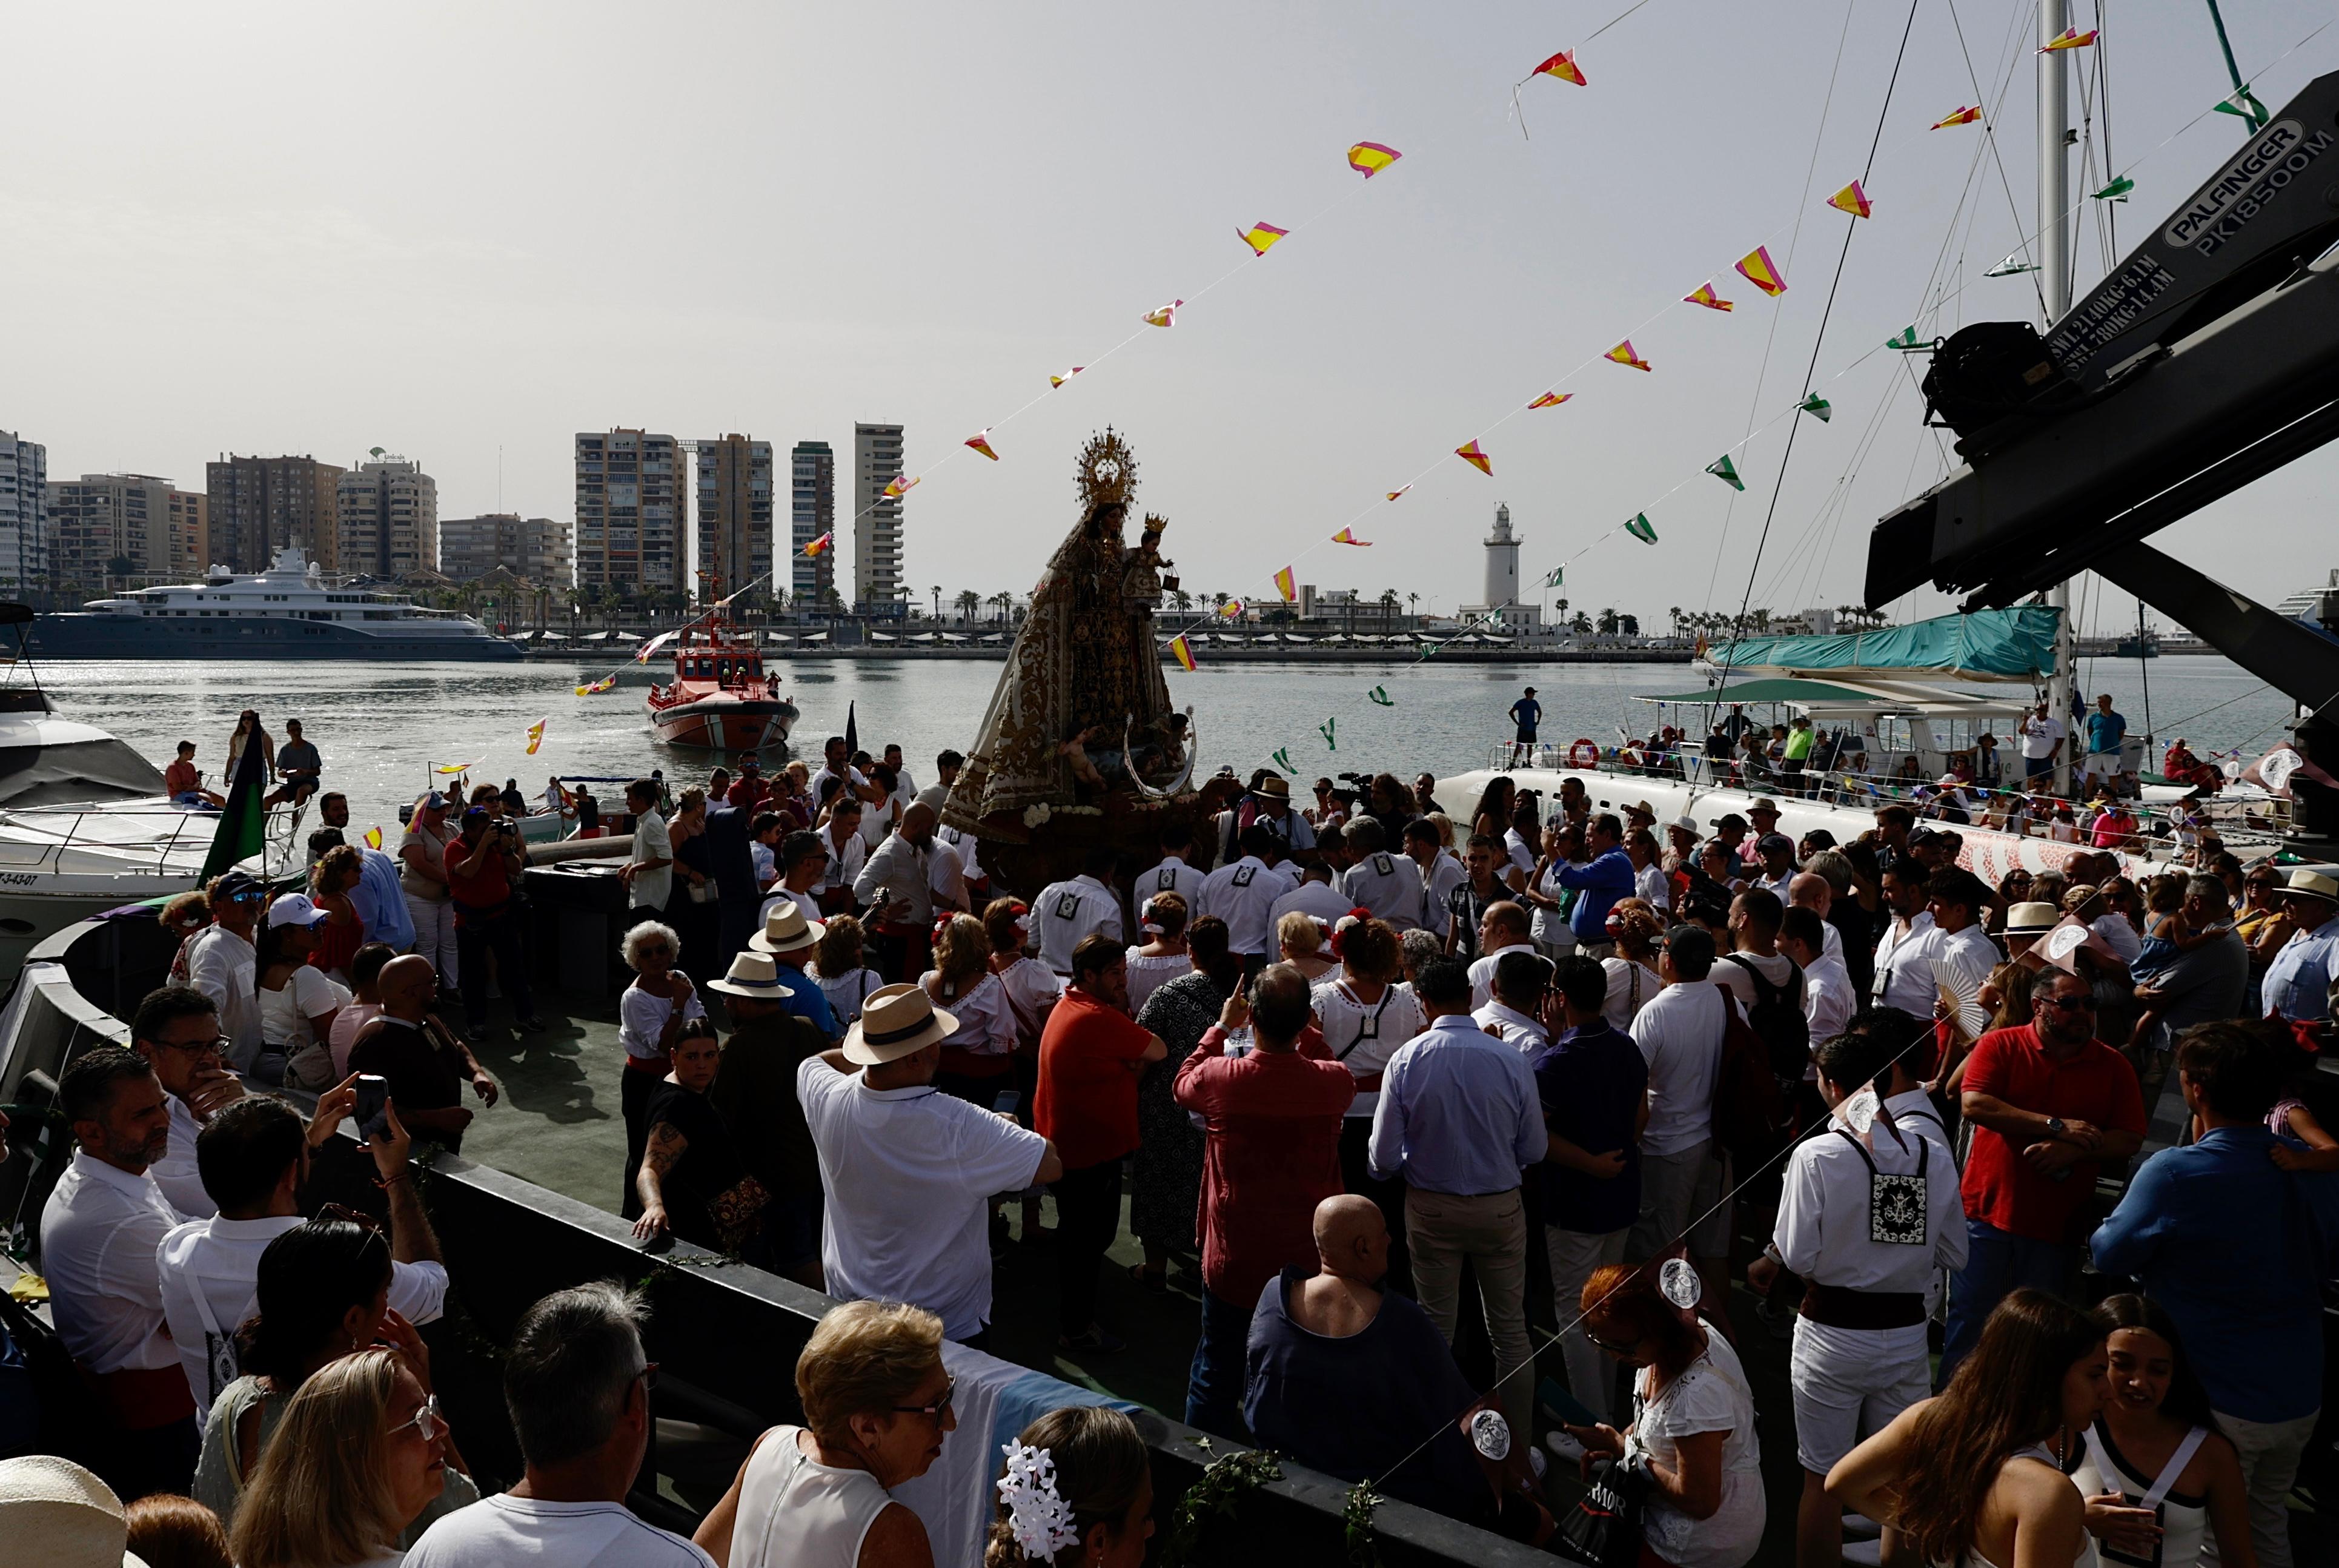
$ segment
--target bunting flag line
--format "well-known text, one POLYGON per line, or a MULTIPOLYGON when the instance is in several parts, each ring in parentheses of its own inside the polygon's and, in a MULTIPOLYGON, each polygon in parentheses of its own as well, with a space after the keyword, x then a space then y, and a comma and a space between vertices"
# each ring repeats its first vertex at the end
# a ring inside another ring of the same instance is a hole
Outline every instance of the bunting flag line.
POLYGON ((1531 402, 1526 408, 1533 409, 1557 406, 1570 400, 1574 394, 1548 391, 1531 402))
POLYGON ((1645 543, 1653 545, 1657 540, 1657 533, 1644 513, 1640 513, 1623 525, 1625 532, 1645 543))
POLYGON ((2038 271, 2038 265, 2010 255, 1985 271, 1984 276, 1993 278, 2010 276, 2038 271))
POLYGON ((1318 728, 1329 750, 1337 752, 1337 743, 1335 737, 1337 717, 1328 717, 1318 728))
POLYGON ((1247 602, 1239 597, 1229 599, 1218 607, 1217 614, 1229 620, 1239 619, 1244 615, 1248 607, 1247 602))
POLYGON ((2242 118, 2255 129, 2264 129, 2270 120, 2270 113, 2245 84, 2226 98, 2213 105, 2213 111, 2242 118))
POLYGON ((1386 499, 1389 501, 1395 501, 1414 488, 1410 483, 1395 491, 1387 493, 1386 499))
POLYGON ((1705 471, 1720 479, 1736 491, 1743 492, 1745 487, 1730 457, 1726 454, 1706 468, 1705 471))
POLYGON ((1872 203, 1857 179, 1827 199, 1827 204, 1862 220, 1871 216, 1872 203))
POLYGON ((541 718, 528 729, 528 744, 525 754, 531 756, 537 754, 542 742, 548 718, 541 718))
POLYGON ((1393 707, 1394 704, 1393 699, 1388 696, 1384 685, 1377 685, 1367 694, 1369 700, 1379 705, 1386 707, 1393 707))
POLYGON ((1734 301, 1719 298, 1710 280, 1690 294, 1683 296, 1683 301, 1702 306, 1713 311, 1727 312, 1734 311, 1734 301))
POLYGON ((1831 404, 1815 392, 1811 394, 1797 406, 1800 410, 1811 414, 1823 422, 1829 422, 1831 419, 1831 404))
POLYGON ((1775 297, 1786 291, 1787 285, 1766 247, 1759 247, 1735 264, 1736 270, 1767 296, 1775 297))
POLYGON ((808 557, 815 557, 833 547, 834 531, 824 533, 805 546, 803 554, 808 557))
POLYGON ((1192 672, 1196 667, 1196 662, 1187 637, 1182 634, 1172 639, 1169 645, 1170 650, 1183 670, 1192 672))
POLYGON ((617 683, 617 676, 613 674, 586 685, 579 685, 575 688, 575 695, 581 697, 596 695, 605 692, 614 687, 617 683))
POLYGON ((962 444, 993 461, 999 460, 999 455, 988 440, 989 427, 966 439, 962 444))
POLYGON ((636 652, 633 662, 638 665, 646 665, 656 653, 674 640, 678 634, 676 630, 659 634, 643 644, 636 652))
POLYGON ((1072 366, 1061 374, 1051 374, 1049 378, 1052 389, 1060 388, 1085 370, 1086 366, 1072 366))
POLYGON ((2098 35, 2097 29, 2082 33, 2074 27, 2068 27, 2063 33, 2038 49, 2038 53, 2058 52, 2091 46, 2098 35))
POLYGON ((1289 231, 1260 221, 1247 230, 1238 230, 1239 235, 1256 255, 1263 255, 1279 240, 1288 234, 1289 231))
POLYGON ((1175 311, 1186 302, 1181 299, 1177 299, 1147 313, 1141 318, 1146 324, 1162 328, 1173 327, 1175 323, 1175 311))
POLYGON ((1976 123, 1982 119, 1982 111, 1978 105, 1959 107, 1928 128, 1936 130, 1976 123))
POLYGON ((1491 477, 1491 460, 1480 447, 1479 442, 1474 439, 1456 449, 1455 453, 1486 476, 1491 477))
POLYGON ((1279 595, 1286 604, 1295 602, 1297 598, 1295 572, 1293 567, 1288 566, 1275 573, 1274 581, 1279 595))
POLYGON ((1886 340, 1885 347, 1902 352, 1927 351, 1931 345, 1919 340, 1913 323, 1900 333, 1886 340))
POLYGON ((1284 773, 1296 776, 1297 771, 1289 758, 1288 747, 1281 747, 1271 754, 1271 758, 1284 773))
POLYGON ((1553 568, 1544 580, 1544 586, 1547 587, 1558 587, 1564 586, 1564 564, 1553 568))
POLYGON ((883 498, 898 498, 921 482, 921 477, 897 475, 884 488, 882 493, 883 498))
POLYGON ((367 847, 377 850, 380 849, 384 841, 382 831, 379 826, 369 828, 363 836, 367 847))
POLYGON ((1559 80, 1581 86, 1588 86, 1588 81, 1576 63, 1573 50, 1561 50, 1538 64, 1531 74, 1549 74, 1559 80))
POLYGON ((1370 547, 1371 542, 1356 537, 1352 528, 1345 528, 1331 537, 1329 542, 1363 547, 1370 547))
POLYGON ((2135 181, 2123 175, 2116 178, 2103 188, 2091 193, 2091 200, 2126 202, 2128 194, 2135 189, 2135 181))
POLYGON ((1653 370, 1653 366, 1647 361, 1638 357, 1629 338, 1606 352, 1604 358, 1617 363, 1646 372, 1653 370))
MULTIPOLYGON (((442 776, 459 776, 466 774, 478 766, 480 759, 476 759, 472 762, 461 764, 434 764, 431 772, 442 776)), ((615 676, 609 677, 610 684, 614 685, 615 676)))
POLYGON ((1398 151, 1377 143, 1361 142, 1350 147, 1347 156, 1348 165, 1367 180, 1402 157, 1398 151))

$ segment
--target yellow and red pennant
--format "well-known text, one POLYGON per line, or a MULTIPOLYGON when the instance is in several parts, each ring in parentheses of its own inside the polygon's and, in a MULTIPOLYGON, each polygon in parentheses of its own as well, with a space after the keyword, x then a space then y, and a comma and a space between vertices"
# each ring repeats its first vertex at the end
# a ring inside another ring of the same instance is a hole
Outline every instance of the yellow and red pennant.
POLYGON ((381 828, 377 826, 367 829, 363 836, 367 847, 377 850, 380 849, 384 841, 381 828))
POLYGON ((1653 366, 1646 360, 1639 357, 1629 338, 1606 352, 1604 358, 1614 362, 1646 372, 1653 371, 1653 366))
POLYGON ((1485 475, 1491 477, 1491 460, 1482 449, 1478 441, 1474 439, 1455 450, 1456 455, 1485 475))
POLYGON ((1288 236, 1288 231, 1262 221, 1245 230, 1238 231, 1239 235, 1256 255, 1262 255, 1282 238, 1288 236))
POLYGON ((1285 603, 1296 602, 1297 597, 1296 575, 1292 567, 1287 567, 1275 573, 1274 581, 1279 595, 1285 603))
POLYGON ((1775 298, 1787 291, 1787 285, 1782 275, 1765 247, 1760 247, 1735 263, 1736 270, 1767 296, 1775 298))
POLYGON ((1870 201, 1858 180, 1854 181, 1827 199, 1827 204, 1858 218, 1864 219, 1870 217, 1872 209, 1870 201))
POLYGON ((1979 105, 1960 106, 1929 128, 1935 130, 1976 123, 1982 119, 1982 111, 1979 105))
POLYGON ((882 495, 883 498, 898 498, 921 482, 921 477, 906 476, 897 476, 884 487, 882 495))
POLYGON ((612 674, 588 685, 577 686, 574 693, 578 696, 587 696, 602 693, 613 688, 617 683, 617 676, 612 674))
POLYGON ((962 444, 993 461, 999 460, 999 455, 988 440, 989 428, 985 428, 962 444))
POLYGON ((2039 48, 2038 53, 2057 52, 2087 47, 2093 44, 2098 35, 2097 30, 2089 30, 2083 33, 2073 27, 2068 27, 2063 33, 2039 48))
POLYGON ((1178 299, 1144 314, 1142 319, 1146 324, 1162 328, 1174 327, 1176 311, 1186 302, 1181 299, 1178 299))
POLYGON ((1414 488, 1410 483, 1395 491, 1387 493, 1386 498, 1387 501, 1395 501, 1414 488))
POLYGON ((1181 634, 1172 639, 1167 646, 1183 670, 1192 672, 1196 667, 1196 662, 1187 636, 1181 634))
POLYGON ((1533 409, 1557 406, 1570 399, 1575 394, 1548 391, 1531 402, 1526 408, 1533 409))
POLYGON ((1534 74, 1550 74, 1557 79, 1581 86, 1588 85, 1588 81, 1575 61, 1573 51, 1562 50, 1535 66, 1534 74))
POLYGON ((1345 528, 1330 537, 1331 543, 1365 547, 1370 547, 1371 542, 1356 537, 1352 528, 1345 528))
POLYGON ((1058 389, 1085 370, 1085 366, 1073 366, 1061 374, 1051 374, 1049 379, 1052 389, 1058 389))
POLYGON ((826 532, 805 546, 803 554, 808 557, 816 557, 833 547, 834 538, 833 532, 826 532))
POLYGON ((1702 306, 1718 311, 1726 312, 1734 311, 1734 301, 1720 298, 1710 280, 1684 298, 1683 301, 1702 306))
POLYGON ((1217 614, 1229 620, 1239 619, 1246 612, 1248 606, 1246 601, 1239 597, 1229 599, 1217 607, 1217 614))
POLYGON ((527 730, 528 739, 526 754, 532 756, 537 754, 541 745, 548 719, 541 718, 527 730))
POLYGON ((1402 157, 1397 150, 1373 142, 1361 142, 1350 147, 1347 156, 1348 165, 1367 180, 1402 157))

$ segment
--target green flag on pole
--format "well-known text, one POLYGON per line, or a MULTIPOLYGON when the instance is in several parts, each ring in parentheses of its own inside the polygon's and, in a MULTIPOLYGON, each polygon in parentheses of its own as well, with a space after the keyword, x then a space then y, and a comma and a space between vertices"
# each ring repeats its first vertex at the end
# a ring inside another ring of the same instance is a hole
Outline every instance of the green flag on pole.
POLYGON ((256 735, 244 746, 200 878, 204 883, 262 852, 267 773, 262 747, 256 735))
POLYGON ((2098 201, 2116 201, 2125 202, 2128 193, 2135 189, 2135 181, 2124 175, 2117 178, 2102 189, 2091 193, 2091 199, 2098 201))
POLYGON ((1831 403, 1813 392, 1797 406, 1801 410, 1813 415, 1824 423, 1831 420, 1831 403))
POLYGON ((1657 532, 1643 512, 1623 525, 1625 531, 1644 543, 1654 544, 1657 540, 1657 532))
POLYGON ((1736 491, 1743 491, 1745 487, 1730 457, 1726 454, 1706 468, 1705 471, 1720 479, 1736 491))

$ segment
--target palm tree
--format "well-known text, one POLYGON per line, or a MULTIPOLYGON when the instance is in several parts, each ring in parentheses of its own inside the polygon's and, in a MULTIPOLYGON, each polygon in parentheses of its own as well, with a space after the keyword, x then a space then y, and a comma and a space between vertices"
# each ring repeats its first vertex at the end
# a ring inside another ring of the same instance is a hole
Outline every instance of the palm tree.
POLYGON ((960 619, 963 622, 971 622, 982 606, 982 597, 974 589, 961 590, 953 602, 960 612, 960 619))
POLYGON ((932 587, 933 604, 933 618, 937 623, 941 619, 939 611, 940 598, 943 590, 941 585, 935 585, 932 587))
POLYGON ((1385 635, 1393 629, 1393 615, 1402 601, 1398 592, 1393 588, 1386 588, 1377 600, 1383 610, 1383 631, 1385 635))
POLYGON ((1672 635, 1677 637, 1681 635, 1682 611, 1679 606, 1671 606, 1668 611, 1672 630, 1672 635))
POLYGON ((992 596, 988 602, 999 611, 999 621, 1003 626, 1007 624, 1009 612, 1012 605, 1012 594, 1003 590, 992 596))
POLYGON ((1597 624, 1598 632, 1603 635, 1615 635, 1619 628, 1618 615, 1614 607, 1606 607, 1600 612, 1597 624))
POLYGON ((1415 621, 1418 622, 1418 606, 1421 596, 1416 592, 1411 592, 1406 595, 1409 616, 1415 621))
POLYGON ((1584 611, 1579 609, 1575 612, 1570 624, 1570 629, 1578 634, 1591 634, 1594 628, 1591 617, 1584 611))
POLYGON ((1189 611, 1193 602, 1193 595, 1181 587, 1171 591, 1170 596, 1174 606, 1180 614, 1189 611))

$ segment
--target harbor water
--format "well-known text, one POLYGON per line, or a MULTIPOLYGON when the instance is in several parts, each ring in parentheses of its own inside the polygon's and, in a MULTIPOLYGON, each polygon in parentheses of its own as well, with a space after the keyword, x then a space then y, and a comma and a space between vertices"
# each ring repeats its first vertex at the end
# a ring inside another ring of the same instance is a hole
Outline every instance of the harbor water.
MULTIPOLYGON (((609 692, 579 698, 574 687, 607 673, 607 666, 434 664, 405 666, 298 661, 217 664, 56 661, 37 669, 61 715, 103 726, 162 766, 179 740, 194 740, 207 783, 216 783, 237 713, 253 707, 281 745, 287 718, 298 718, 323 756, 326 784, 350 796, 352 827, 396 829, 398 807, 429 786, 430 764, 473 764, 473 781, 514 779, 539 796, 549 776, 632 777, 662 768, 670 778, 703 780, 710 754, 665 747, 648 733, 643 702, 651 670, 628 668, 609 692), (528 730, 547 723, 538 754, 527 755, 528 730)), ((1173 702, 1194 709, 1202 771, 1269 765, 1280 749, 1304 782, 1342 771, 1453 774, 1485 765, 1491 749, 1510 736, 1507 710, 1525 685, 1538 687, 1544 740, 1564 746, 1577 736, 1614 745, 1623 725, 1645 735, 1658 711, 1634 695, 1697 690, 1701 673, 1683 665, 1443 665, 1433 660, 1329 666, 1232 665, 1167 673, 1173 702)), ((801 711, 792 751, 817 762, 822 738, 843 732, 850 704, 864 747, 899 742, 917 784, 931 784, 935 753, 971 745, 1002 668, 995 660, 779 660, 770 666, 801 711)), ((2223 658, 2186 655, 2149 661, 2151 729, 2160 744, 2181 733, 2197 752, 2241 745, 2254 755, 2280 738, 2288 706, 2280 695, 2223 658)), ((2083 693, 2109 692, 2137 733, 2147 725, 2141 662, 2099 658, 2081 661, 2083 693)))

